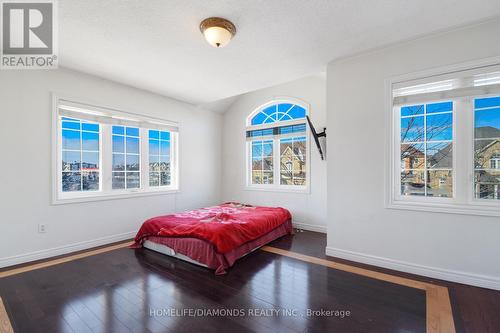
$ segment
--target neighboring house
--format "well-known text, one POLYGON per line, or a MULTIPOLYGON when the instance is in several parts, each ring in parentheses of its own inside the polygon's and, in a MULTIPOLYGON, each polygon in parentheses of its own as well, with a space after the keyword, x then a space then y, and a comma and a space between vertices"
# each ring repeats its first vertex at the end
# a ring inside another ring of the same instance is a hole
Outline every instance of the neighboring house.
MULTIPOLYGON (((474 158, 475 168, 475 198, 481 198, 500 199, 500 139, 486 139, 484 140, 475 140, 475 154, 474 158)), ((484 134, 480 137, 484 137, 484 134)))
POLYGON ((306 176, 305 153, 305 147, 298 147, 292 150, 291 146, 286 146, 286 147, 281 154, 280 164, 281 162, 281 184, 294 185, 304 185, 306 180, 306 176))
MULTIPOLYGON (((305 147, 300 142, 296 142, 294 147, 292 150, 292 145, 283 145, 280 160, 280 183, 284 185, 304 185, 306 181, 306 174, 305 147)), ((252 161, 252 176, 255 184, 269 184, 273 182, 273 171, 272 158, 265 158, 263 159, 257 159, 252 161)))
POLYGON ((452 144, 449 144, 425 160, 425 153, 414 146, 416 145, 401 144, 401 168, 403 169, 401 179, 402 193, 416 195, 425 193, 425 163, 427 162, 428 169, 427 170, 427 195, 441 196, 446 197, 451 196, 453 183, 451 170, 452 162, 452 144))
MULTIPOLYGON (((428 164, 427 175, 427 192, 437 196, 447 196, 452 193, 452 184, 453 182, 451 168, 453 163, 452 145, 450 144, 441 149, 431 156, 429 156, 425 162, 425 153, 414 147, 417 145, 401 144, 401 166, 402 170, 408 170, 402 172, 401 184, 403 193, 419 194, 423 194, 425 185, 424 162, 428 164)), ((475 195, 476 198, 483 198, 500 199, 500 129, 488 126, 475 128, 475 135, 474 159, 475 195)))

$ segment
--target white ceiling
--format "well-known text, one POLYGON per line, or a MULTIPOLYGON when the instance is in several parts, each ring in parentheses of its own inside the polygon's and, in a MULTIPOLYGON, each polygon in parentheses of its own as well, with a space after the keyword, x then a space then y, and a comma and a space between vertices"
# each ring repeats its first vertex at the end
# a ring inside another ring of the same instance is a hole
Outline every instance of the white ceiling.
POLYGON ((500 15, 500 0, 492 0, 263 0, 84 0, 59 0, 59 41, 60 65, 196 104, 210 102, 291 80, 324 70, 327 63, 332 59, 440 30, 500 15), (215 49, 206 43, 198 29, 199 21, 210 16, 220 16, 232 20, 239 31, 232 42, 224 49, 215 49))

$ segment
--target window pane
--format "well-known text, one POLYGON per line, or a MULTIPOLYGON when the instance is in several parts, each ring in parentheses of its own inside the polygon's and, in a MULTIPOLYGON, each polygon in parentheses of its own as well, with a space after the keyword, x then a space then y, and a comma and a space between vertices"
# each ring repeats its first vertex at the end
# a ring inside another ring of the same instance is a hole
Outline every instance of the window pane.
POLYGON ((406 106, 401 108, 401 116, 410 116, 422 114, 424 113, 424 106, 422 105, 415 105, 413 106, 406 106))
POLYGON ((401 142, 424 142, 424 117, 420 116, 416 117, 402 118, 401 120, 401 142))
POLYGON ((99 132, 99 124, 91 123, 82 123, 82 130, 86 131, 99 132))
POLYGON ((158 140, 150 139, 149 142, 149 154, 152 155, 158 155, 159 153, 159 142, 158 140))
POLYGON ((170 132, 164 131, 150 131, 150 137, 154 137, 156 139, 150 139, 150 182, 150 186, 168 186, 171 184, 170 173, 170 136, 170 132))
POLYGON ((113 154, 113 171, 124 171, 125 169, 125 155, 123 154, 113 154))
POLYGON ((273 159, 271 158, 265 158, 263 161, 263 170, 271 170, 272 172, 273 168, 273 159))
POLYGON ((295 185, 304 186, 306 181, 306 173, 302 171, 293 171, 293 184, 295 185))
POLYGON ((289 114, 289 110, 290 112, 293 106, 292 104, 284 103, 285 104, 280 104, 278 105, 278 109, 277 120, 280 121, 292 120, 291 116, 289 114))
POLYGON ((170 140, 170 132, 167 132, 163 131, 161 132, 160 133, 160 139, 163 140, 168 140, 166 141, 170 140))
POLYGON ((452 113, 448 113, 444 114, 432 115, 426 117, 427 124, 426 125, 427 130, 426 133, 427 137, 427 141, 446 140, 452 140, 452 113))
POLYGON ((409 171, 405 170, 401 172, 401 195, 424 196, 425 194, 425 171, 419 171, 413 170, 409 171))
POLYGON ((293 155, 283 155, 285 156, 281 156, 280 161, 281 159, 281 164, 280 166, 281 170, 285 170, 289 171, 293 170, 293 155))
POLYGON ((252 170, 262 170, 263 168, 263 159, 261 158, 255 158, 253 159, 252 160, 252 170))
POLYGON ((263 180, 262 179, 263 172, 260 170, 252 170, 252 184, 263 184, 263 180))
POLYGON ((150 172, 149 177, 149 183, 151 187, 159 186, 159 172, 150 172))
POLYGON ((80 150, 81 148, 80 137, 80 133, 82 132, 70 130, 63 130, 62 133, 62 149, 73 150, 80 150))
POLYGON ((83 122, 77 119, 62 117, 62 126, 61 135, 62 139, 61 154, 62 173, 61 176, 61 188, 63 192, 90 191, 97 191, 100 189, 99 184, 100 147, 99 142, 100 125, 96 123, 83 122))
POLYGON ((113 172, 112 175, 112 189, 125 189, 125 173, 123 172, 113 172))
POLYGON ((160 141, 160 155, 169 155, 170 153, 170 142, 168 141, 160 141))
POLYGON ((252 157, 261 157, 262 155, 262 141, 254 141, 256 142, 252 142, 252 157))
POLYGON ((425 151, 424 144, 401 144, 401 169, 420 169, 424 168, 425 157, 424 154, 425 151))
POLYGON ((75 122, 71 121, 72 122, 67 121, 63 121, 62 124, 62 128, 65 129, 69 129, 80 130, 80 123, 79 121, 75 122))
POLYGON ((81 180, 80 173, 78 172, 63 172, 62 175, 62 191, 64 192, 81 191, 81 180))
POLYGON ((150 155, 149 159, 149 163, 150 171, 159 171, 160 161, 159 156, 152 156, 150 155))
POLYGON ((126 127, 126 135, 129 136, 139 137, 139 130, 138 128, 130 127, 126 127))
POLYGON ((272 171, 270 172, 263 172, 262 175, 262 184, 273 184, 273 173, 272 171))
POLYGON ((286 139, 281 139, 280 142, 280 154, 283 156, 291 156, 293 153, 293 140, 292 138, 288 138, 286 139))
POLYGON ((409 196, 452 197, 453 139, 453 101, 447 101, 406 107, 401 107, 401 132, 400 159, 401 173, 400 177, 401 185, 401 194, 409 196))
POLYGON ((127 188, 139 188, 140 186, 140 173, 138 172, 127 172, 126 180, 127 184, 127 188))
POLYGON ((83 152, 82 155, 82 164, 81 166, 82 170, 91 171, 98 171, 99 169, 99 153, 97 152, 83 152))
POLYGON ((169 186, 171 182, 170 179, 170 172, 161 172, 160 175, 160 186, 169 186))
POLYGON ((495 107, 500 106, 500 97, 490 97, 488 98, 479 98, 475 100, 474 106, 476 109, 487 108, 495 107))
POLYGON ((475 169, 474 180, 474 196, 478 199, 499 199, 500 171, 500 97, 492 97, 488 98, 482 98, 476 99, 474 103, 475 109, 474 116, 475 130, 474 153, 474 165, 475 169))
POLYGON ((427 196, 442 197, 452 197, 452 170, 432 170, 428 171, 427 180, 427 196))
POLYGON ((139 171, 139 155, 126 155, 126 170, 129 171, 139 171))
POLYGON ((123 135, 125 134, 125 131, 123 126, 113 126, 112 129, 112 134, 116 134, 123 135))
POLYGON ((500 156, 500 139, 496 139, 492 140, 475 140, 475 145, 474 164, 476 169, 489 169, 487 168, 495 169, 499 168, 497 161, 500 156))
POLYGON ((301 119, 305 118, 306 113, 305 109, 297 105, 290 103, 281 103, 277 104, 271 105, 265 108, 260 112, 253 117, 251 121, 251 125, 259 125, 265 123, 273 123, 279 121, 285 121, 295 119, 301 119))
POLYGON ((297 138, 294 138, 293 145, 293 151, 295 155, 301 155, 305 156, 306 154, 306 141, 305 137, 301 137, 297 138))
POLYGON ((98 191, 99 189, 99 172, 82 172, 83 191, 98 191))
POLYGON ((82 150, 95 151, 99 151, 99 133, 96 133, 82 132, 82 150))
POLYGON ((125 151, 124 144, 124 140, 125 140, 123 136, 119 136, 113 135, 112 139, 113 143, 113 149, 112 147, 113 152, 118 153, 124 153, 125 151))
POLYGON ((299 155, 297 155, 293 157, 292 163, 293 163, 292 167, 294 171, 304 171, 304 173, 306 169, 305 160, 305 156, 299 155))
POLYGON ((426 112, 427 114, 431 113, 446 112, 451 112, 453 109, 453 102, 449 101, 450 102, 445 102, 429 104, 426 105, 426 112))
POLYGON ((474 187, 475 198, 482 199, 500 199, 500 170, 476 170, 474 176, 475 180, 474 187))
POLYGON ((306 110, 303 108, 297 105, 293 105, 295 106, 288 112, 292 119, 296 119, 305 118, 306 114, 306 110))
POLYGON ((170 157, 168 156, 160 156, 160 171, 170 171, 170 157))
POLYGON ((453 164, 452 147, 452 142, 445 142, 443 143, 437 143, 427 144, 427 167, 434 169, 451 169, 453 164))
POLYGON ((79 171, 81 167, 81 157, 80 152, 67 151, 63 151, 62 154, 62 171, 79 171))
POLYGON ((481 110, 475 112, 475 138, 496 138, 500 137, 500 108, 493 109, 481 110))
POLYGON ((280 173, 280 184, 283 185, 293 185, 293 175, 292 170, 281 170, 280 173))
POLYGON ((263 153, 264 157, 272 157, 273 155, 273 141, 264 141, 263 146, 263 153))
POLYGON ((267 117, 267 115, 261 112, 262 113, 259 113, 255 116, 252 119, 251 124, 254 125, 258 125, 262 124, 267 117))
MULTIPOLYGON (((295 125, 278 127, 279 131, 279 135, 280 134, 301 133, 306 131, 306 125, 304 124, 298 124, 300 125, 295 125)), ((274 133, 270 133, 271 135, 274 133)))
POLYGON ((139 154, 139 140, 138 138, 130 137, 126 137, 126 152, 129 153, 139 154))
POLYGON ((155 130, 149 130, 149 138, 152 139, 159 139, 159 131, 155 130))

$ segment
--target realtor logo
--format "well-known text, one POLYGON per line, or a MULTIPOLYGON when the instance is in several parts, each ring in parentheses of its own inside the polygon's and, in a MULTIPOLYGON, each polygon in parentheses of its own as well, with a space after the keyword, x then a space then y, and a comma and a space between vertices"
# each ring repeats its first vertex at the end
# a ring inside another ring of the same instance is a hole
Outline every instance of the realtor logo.
POLYGON ((56 14, 55 16, 56 5, 54 0, 43 0, 35 2, 33 0, 29 2, 10 0, 11 1, 4 0, 0 2, 1 6, 2 27, 1 36, 2 36, 1 65, 1 69, 32 69, 57 68, 56 41, 56 14))

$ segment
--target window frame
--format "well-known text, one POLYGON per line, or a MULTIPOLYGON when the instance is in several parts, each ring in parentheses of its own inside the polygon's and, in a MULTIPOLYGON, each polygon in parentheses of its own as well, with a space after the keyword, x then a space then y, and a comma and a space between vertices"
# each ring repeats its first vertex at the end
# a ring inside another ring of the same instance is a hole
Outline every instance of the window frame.
POLYGON ((302 119, 284 120, 266 124, 252 125, 251 122, 252 118, 264 109, 272 105, 286 103, 297 105, 305 109, 306 115, 310 115, 310 105, 302 100, 290 97, 278 97, 263 104, 254 109, 248 116, 246 122, 245 133, 249 130, 256 130, 276 127, 279 124, 285 126, 306 123, 306 133, 290 133, 282 135, 257 138, 253 140, 246 140, 245 145, 246 164, 245 183, 245 190, 250 190, 276 192, 305 193, 310 193, 311 183, 310 185, 311 155, 311 149, 310 130, 306 118, 302 119), (291 138, 294 137, 305 137, 306 145, 306 185, 280 185, 280 163, 274 163, 280 160, 280 139, 285 138, 291 138), (267 140, 273 140, 273 184, 252 184, 252 141, 264 141, 267 140))
MULTIPOLYGON (((400 120, 399 113, 402 105, 393 105, 393 86, 397 83, 422 79, 426 80, 432 77, 457 72, 466 71, 487 66, 500 66, 500 57, 494 57, 485 59, 392 77, 385 80, 385 103, 387 112, 386 119, 387 128, 386 133, 387 146, 385 167, 386 173, 385 190, 386 194, 385 207, 389 209, 398 209, 431 212, 448 213, 483 216, 500 216, 500 200, 490 199, 478 199, 474 197, 474 100, 480 98, 498 96, 498 93, 494 93, 457 98, 449 98, 418 102, 422 104, 434 103, 441 101, 453 101, 453 198, 406 196, 401 195, 400 178, 400 120)), ((413 105, 418 103, 408 103, 413 105)))
POLYGON ((177 132, 166 129, 160 130, 170 132, 171 158, 171 184, 167 186, 149 187, 149 127, 139 127, 139 133, 140 187, 128 189, 112 189, 112 128, 113 124, 99 123, 100 180, 100 189, 96 191, 86 191, 62 192, 62 117, 59 113, 59 100, 66 100, 84 106, 101 105, 100 108, 112 111, 118 115, 125 114, 131 117, 135 115, 142 118, 149 118, 154 121, 172 122, 166 119, 152 118, 136 113, 122 111, 117 108, 102 105, 102 103, 96 103, 85 101, 80 98, 66 97, 52 92, 52 133, 51 137, 52 159, 51 171, 52 175, 52 205, 120 199, 145 196, 171 194, 180 192, 179 142, 180 128, 177 132))
MULTIPOLYGON (((398 167, 400 171, 398 175, 394 175, 394 188, 393 188, 395 200, 403 202, 421 202, 425 203, 430 201, 434 203, 453 203, 455 198, 457 197, 456 184, 456 170, 457 162, 456 157, 457 155, 455 151, 456 147, 456 108, 460 103, 453 99, 442 99, 429 102, 421 102, 425 109, 428 104, 431 104, 443 102, 453 102, 452 117, 452 162, 452 197, 441 197, 419 196, 406 196, 401 194, 401 160, 400 156, 401 144, 401 120, 400 111, 402 107, 416 105, 413 103, 393 106, 393 113, 395 130, 394 135, 394 148, 393 155, 394 163, 398 165, 393 167, 396 171, 398 167), (395 150, 400 151, 397 155, 395 150)), ((427 114, 425 110, 421 116, 424 120, 424 132, 427 132, 426 121, 427 123, 427 114)), ((429 142, 425 139, 422 143, 424 146, 424 155, 426 154, 426 147, 429 142)), ((425 164, 424 169, 425 174, 429 169, 425 164)), ((427 156, 424 156, 424 164, 427 162, 427 156)), ((430 144, 434 143, 430 140, 430 144)))

